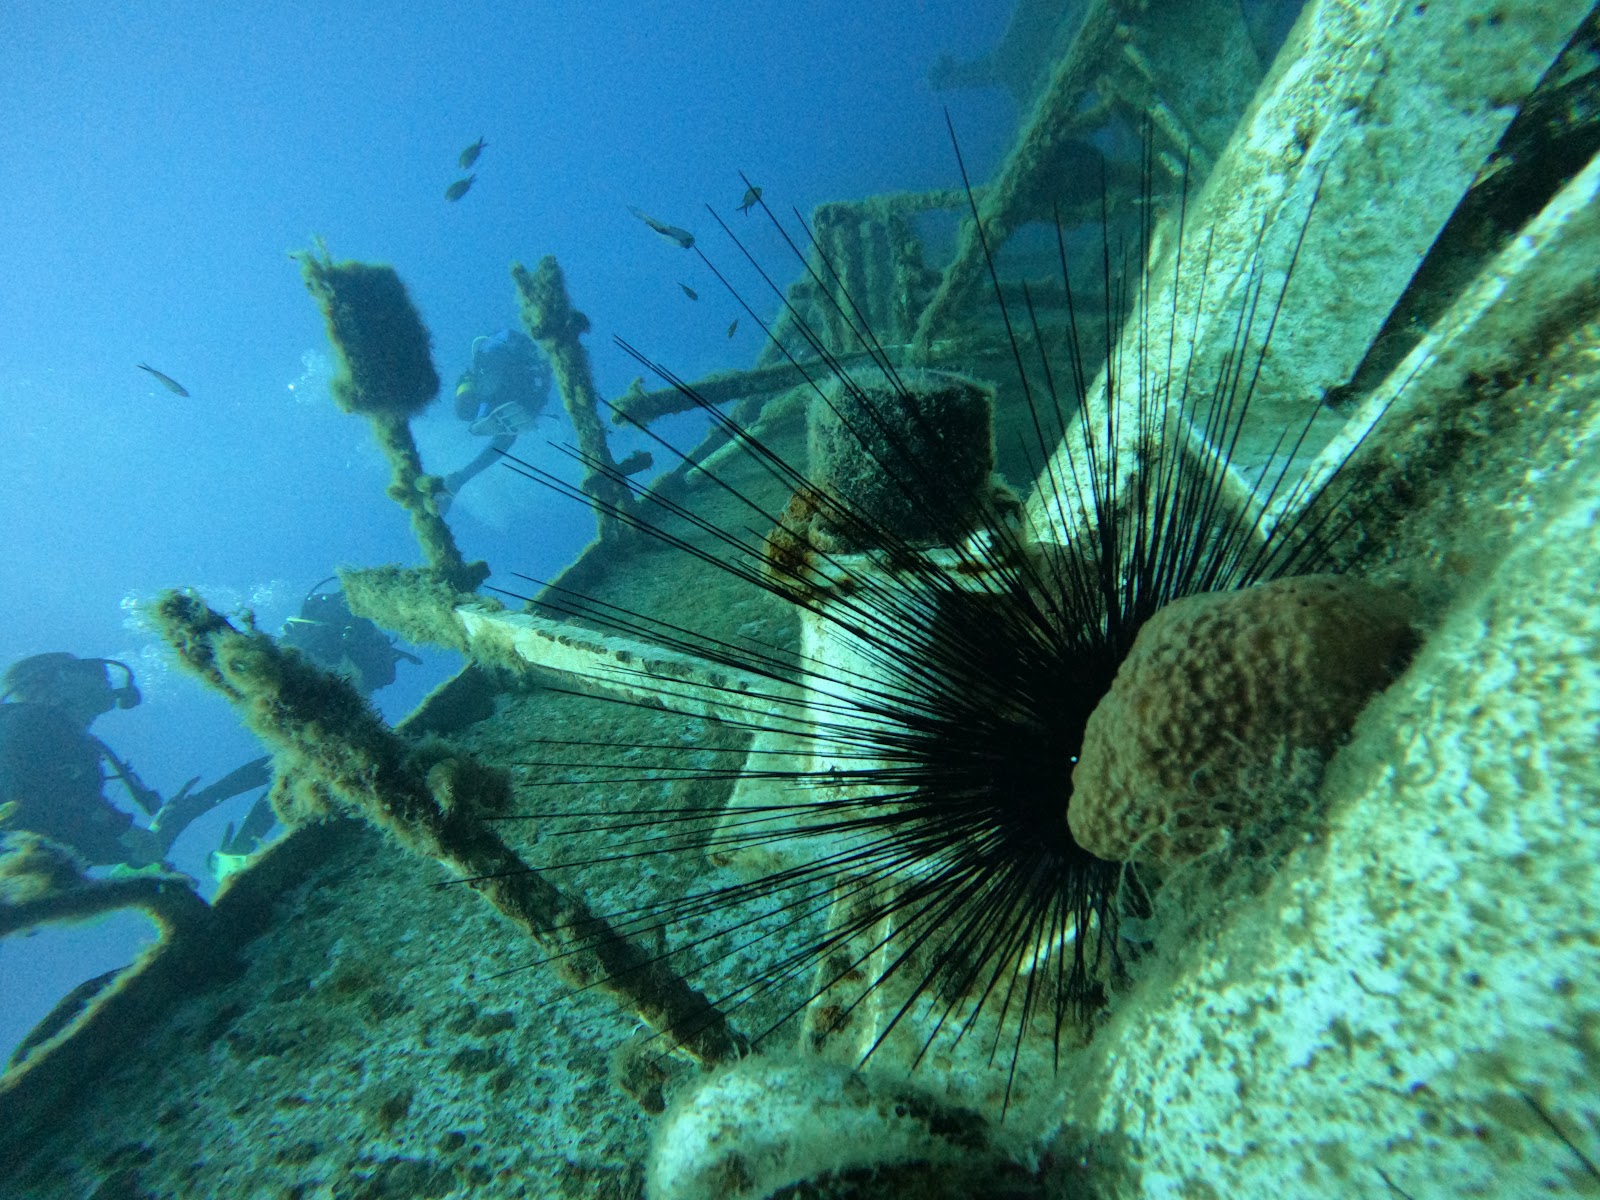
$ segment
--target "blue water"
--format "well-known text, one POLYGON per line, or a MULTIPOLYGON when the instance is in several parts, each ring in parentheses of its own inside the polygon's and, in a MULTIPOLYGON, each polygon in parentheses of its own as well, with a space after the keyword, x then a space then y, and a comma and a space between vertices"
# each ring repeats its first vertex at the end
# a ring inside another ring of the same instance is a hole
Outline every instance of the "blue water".
MULTIPOLYGON (((403 18, 358 4, 114 6, 21 0, 10 5, 0 46, 0 215, 0 471, 11 506, 0 573, 0 664, 51 649, 122 658, 135 668, 145 703, 101 717, 94 730, 167 796, 195 775, 210 781, 262 752, 220 699, 180 673, 138 616, 138 606, 169 586, 194 586, 216 609, 252 609, 263 628, 275 631, 333 566, 418 561, 405 518, 382 494, 388 473, 361 419, 337 413, 327 396, 328 349, 320 317, 287 254, 322 236, 333 255, 395 264, 435 338, 435 361, 448 392, 478 335, 516 324, 509 263, 555 253, 593 330, 586 341, 601 394, 617 396, 640 369, 609 341, 620 333, 686 376, 749 364, 761 346, 753 321, 725 336, 739 309, 694 259, 640 225, 628 205, 696 231, 714 258, 734 257, 702 208, 734 209, 746 170, 778 208, 958 183, 943 120, 948 104, 975 179, 990 171, 1016 127, 1013 103, 1001 89, 933 94, 922 79, 940 53, 970 59, 1000 37, 1010 3, 697 3, 668 10, 611 2, 406 6, 403 18), (461 149, 482 135, 488 141, 471 191, 456 205, 443 201, 461 149), (144 361, 177 378, 192 395, 182 400, 135 368, 144 361)), ((507 572, 550 576, 591 536, 591 519, 570 503, 498 469, 475 481, 450 515, 463 551, 507 572)), ((0 942, 0 1057, 73 985, 132 957, 145 924, 131 915, 0 942)), ((443 474, 480 449, 443 403, 414 423, 426 466, 443 474)), ((460 664, 427 649, 375 701, 394 720, 460 664)), ((194 823, 172 857, 206 886, 204 858, 253 799, 246 795, 194 823)), ((517 452, 558 464, 553 421, 519 441, 517 452)), ((772 237, 734 215, 763 254, 776 259, 772 237)))

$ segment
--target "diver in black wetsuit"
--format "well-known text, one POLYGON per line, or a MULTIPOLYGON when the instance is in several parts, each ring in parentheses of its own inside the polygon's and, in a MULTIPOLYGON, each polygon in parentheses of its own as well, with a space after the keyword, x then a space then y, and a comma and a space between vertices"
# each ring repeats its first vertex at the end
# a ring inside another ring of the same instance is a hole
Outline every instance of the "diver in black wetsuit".
POLYGON ((523 332, 505 330, 474 340, 470 365, 457 382, 454 405, 458 418, 468 423, 471 434, 491 438, 489 445, 466 466, 444 477, 445 494, 439 498, 442 512, 470 479, 496 463, 515 441, 518 434, 533 424, 547 404, 553 375, 542 351, 523 332))
POLYGON ((392 641, 372 621, 352 614, 341 591, 321 591, 334 577, 329 577, 313 587, 304 600, 299 615, 287 620, 280 640, 303 653, 319 666, 344 676, 365 696, 394 682, 396 677, 395 663, 403 659, 420 666, 422 659, 394 646, 392 641))
POLYGON ((11 664, 0 682, 0 832, 21 828, 71 848, 93 865, 124 863, 137 868, 159 862, 166 850, 163 837, 136 824, 132 814, 113 805, 102 792, 107 777, 120 779, 134 803, 147 814, 155 814, 163 804, 160 795, 141 781, 128 764, 88 730, 95 719, 114 708, 128 710, 142 702, 130 668, 118 661, 59 652, 36 655, 11 664), (117 667, 125 676, 121 687, 112 685, 108 668, 117 667))
POLYGON ((131 669, 120 661, 53 652, 13 662, 0 679, 0 835, 16 830, 34 833, 73 850, 93 866, 120 864, 135 869, 162 864, 174 841, 192 821, 226 799, 271 783, 270 757, 252 760, 205 788, 193 790, 199 778, 191 779, 168 802, 139 778, 129 763, 88 730, 94 720, 114 708, 128 710, 142 703, 131 669), (114 805, 102 791, 107 777, 119 780, 136 806, 152 818, 148 829, 137 824, 132 814, 114 805), (108 674, 112 666, 124 673, 122 686, 114 686, 108 674))

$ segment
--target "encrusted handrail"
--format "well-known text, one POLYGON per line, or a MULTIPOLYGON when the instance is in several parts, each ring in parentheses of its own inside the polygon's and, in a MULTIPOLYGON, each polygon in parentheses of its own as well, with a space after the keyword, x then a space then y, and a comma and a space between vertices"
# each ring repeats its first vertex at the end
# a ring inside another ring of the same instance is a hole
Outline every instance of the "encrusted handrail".
POLYGON ((747 1043, 708 1000, 673 971, 662 956, 651 956, 615 931, 583 901, 553 885, 506 844, 483 817, 506 803, 509 785, 504 776, 459 755, 426 764, 388 727, 347 680, 317 668, 256 629, 239 630, 193 595, 169 591, 154 604, 153 618, 183 665, 234 703, 246 725, 277 752, 280 775, 294 775, 303 793, 308 785, 390 835, 410 852, 436 860, 522 929, 546 952, 559 976, 578 987, 596 987, 613 994, 684 1053, 706 1066, 741 1054, 747 1043))

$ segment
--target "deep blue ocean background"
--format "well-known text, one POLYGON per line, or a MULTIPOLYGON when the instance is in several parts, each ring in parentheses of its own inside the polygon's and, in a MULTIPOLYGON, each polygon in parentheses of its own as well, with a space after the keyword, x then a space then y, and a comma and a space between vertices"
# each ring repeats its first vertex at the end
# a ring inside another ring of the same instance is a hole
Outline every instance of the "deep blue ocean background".
MULTIPOLYGON (((250 609, 274 633, 333 567, 419 560, 404 514, 383 495, 388 471, 362 419, 338 413, 326 394, 331 365, 321 318, 288 254, 323 236, 333 256, 393 263, 434 336, 434 358, 448 396, 475 336, 517 324, 509 264, 555 253, 593 329, 586 342, 601 393, 616 397, 640 371, 610 340, 619 333, 685 377, 750 364, 762 344, 754 321, 725 336, 739 310, 701 265, 629 216, 630 205, 697 232, 715 260, 737 256, 703 211, 708 201, 738 224, 785 280, 795 273, 768 230, 735 214, 745 170, 779 211, 884 191, 958 185, 943 112, 948 104, 975 181, 987 177, 1017 126, 1015 104, 1002 89, 933 93, 924 76, 940 53, 972 59, 1001 37, 1013 4, 928 0, 876 5, 827 0, 758 4, 711 0, 671 7, 601 2, 382 6, 335 2, 227 8, 194 2, 130 7, 22 0, 9 6, 0 48, 0 414, 0 471, 10 503, 0 586, 0 664, 52 649, 127 660, 145 697, 138 709, 104 715, 93 730, 168 797, 195 775, 208 782, 263 752, 221 699, 177 671, 138 613, 163 588, 191 585, 219 610, 250 609), (461 149, 482 135, 488 141, 471 191, 456 205, 443 201, 461 149), (144 361, 180 380, 192 396, 174 396, 134 366, 144 361)), ((500 468, 473 482, 450 515, 465 554, 487 559, 508 587, 512 570, 550 578, 592 534, 586 511, 500 468)), ((126 915, 0 941, 0 1059, 76 983, 131 960, 151 926, 126 915)), ((442 474, 480 449, 443 401, 414 424, 426 468, 442 474)), ((460 665, 453 656, 426 649, 375 702, 394 721, 460 665)), ((194 823, 172 857, 211 891, 205 856, 252 802, 247 794, 194 823)), ((564 426, 547 420, 516 451, 555 465, 564 426)))

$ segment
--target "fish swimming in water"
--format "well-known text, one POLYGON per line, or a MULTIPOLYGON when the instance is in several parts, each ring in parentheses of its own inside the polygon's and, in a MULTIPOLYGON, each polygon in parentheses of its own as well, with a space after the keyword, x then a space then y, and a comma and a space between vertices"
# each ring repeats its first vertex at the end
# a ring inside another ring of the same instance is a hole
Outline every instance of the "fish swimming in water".
POLYGON ((698 294, 687 285, 680 282, 679 286, 687 297, 692 301, 698 301, 698 294))
POLYGON ((481 136, 478 140, 461 151, 458 160, 459 167, 464 170, 472 167, 488 144, 481 136))
POLYGON ((760 201, 762 194, 762 189, 754 185, 749 185, 744 195, 738 210, 747 216, 751 208, 760 201))
POLYGON ((651 217, 635 207, 630 206, 629 212, 650 227, 654 231, 685 249, 693 247, 695 239, 693 235, 684 229, 661 222, 651 217))
POLYGON ((733 337, 738 326, 738 320, 736 317, 728 328, 726 337, 730 339, 733 337))
POLYGON ((143 363, 139 363, 136 367, 147 372, 157 380, 168 390, 181 397, 189 397, 190 393, 179 383, 170 376, 143 363))
POLYGON ((473 174, 452 183, 446 190, 443 197, 450 202, 457 201, 466 194, 477 177, 473 174))

